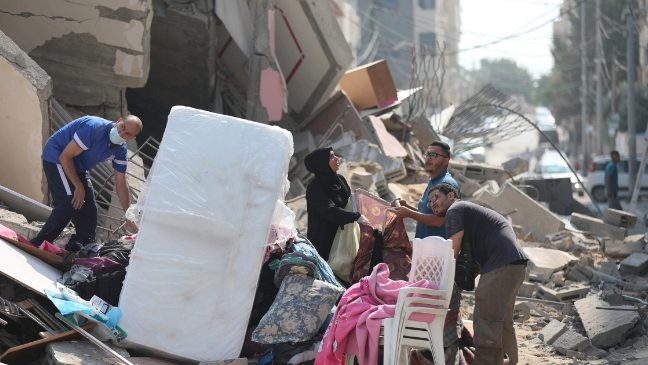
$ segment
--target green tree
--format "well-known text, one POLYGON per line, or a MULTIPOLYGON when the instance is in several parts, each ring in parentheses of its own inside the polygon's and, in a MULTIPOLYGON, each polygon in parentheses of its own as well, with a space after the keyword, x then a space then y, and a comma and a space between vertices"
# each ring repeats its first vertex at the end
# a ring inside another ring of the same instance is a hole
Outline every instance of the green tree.
POLYGON ((514 60, 502 58, 493 60, 483 59, 480 62, 480 68, 475 71, 474 75, 478 88, 480 88, 487 84, 490 84, 497 89, 509 95, 519 95, 523 96, 528 100, 531 98, 534 87, 534 82, 532 77, 526 68, 519 66, 514 60))
MULTIPOLYGON (((589 93, 587 102, 591 115, 594 110, 595 38, 595 1, 574 0, 564 8, 563 18, 569 22, 570 31, 568 36, 562 38, 554 37, 552 51, 554 59, 554 67, 535 95, 542 104, 549 106, 557 120, 579 119, 581 111, 581 62, 580 5, 586 6, 586 21, 587 32, 585 40, 587 65, 585 70, 588 77, 589 93)), ((613 79, 618 84, 626 79, 626 73, 622 68, 614 65, 626 65, 626 40, 625 23, 626 1, 601 1, 604 80, 604 95, 609 99, 615 100, 619 112, 626 108, 626 104, 621 103, 618 96, 611 95, 613 79)), ((604 119, 608 119, 610 109, 608 108, 604 119)), ((637 48, 635 63, 638 63, 638 50, 637 48)), ((625 122, 626 110, 621 115, 625 122)), ((635 45, 639 45, 636 32, 635 45)), ((635 14, 638 14, 636 4, 634 4, 635 14)), ((617 86, 615 90, 620 91, 622 86, 617 86)), ((637 106, 641 102, 637 98, 637 106)), ((605 101, 609 106, 610 100, 605 101)))
MULTIPOLYGON (((635 110, 636 132, 645 132, 648 120, 648 85, 642 86, 635 82, 635 110)), ((616 98, 616 105, 618 106, 619 122, 619 130, 624 132, 628 130, 627 113, 627 83, 624 82, 619 86, 620 90, 616 98)))

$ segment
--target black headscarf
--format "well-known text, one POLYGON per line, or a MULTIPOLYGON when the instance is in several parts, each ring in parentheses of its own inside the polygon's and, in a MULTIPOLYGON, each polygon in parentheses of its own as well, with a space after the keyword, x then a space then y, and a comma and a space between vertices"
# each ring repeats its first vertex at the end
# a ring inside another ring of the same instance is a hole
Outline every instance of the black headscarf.
POLYGON ((305 157, 304 163, 308 171, 315 174, 314 182, 318 184, 326 191, 338 196, 344 196, 344 206, 351 193, 346 184, 342 183, 341 176, 333 172, 329 164, 330 156, 332 150, 331 146, 326 148, 320 148, 315 150, 305 157))

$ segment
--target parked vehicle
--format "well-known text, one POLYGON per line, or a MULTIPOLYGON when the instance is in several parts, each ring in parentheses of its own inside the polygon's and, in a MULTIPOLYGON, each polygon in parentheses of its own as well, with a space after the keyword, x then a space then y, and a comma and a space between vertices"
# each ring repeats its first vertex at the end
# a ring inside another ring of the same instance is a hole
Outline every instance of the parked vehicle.
MULTIPOLYGON (((594 157, 590 166, 587 178, 584 182, 586 188, 590 193, 595 201, 604 203, 607 199, 605 188, 605 169, 610 159, 608 155, 594 157)), ((621 156, 621 160, 618 164, 618 171, 619 197, 628 197, 632 194, 629 190, 628 157, 621 156)), ((640 195, 648 195, 648 170, 647 168, 641 181, 640 195)), ((638 169, 639 160, 636 165, 638 169)))
MULTIPOLYGON (((572 186, 572 191, 577 193, 581 196, 584 195, 584 189, 582 185, 571 171, 567 162, 565 162, 557 151, 552 149, 544 151, 533 169, 518 175, 513 178, 517 181, 522 182, 529 179, 558 179, 569 178, 572 186)), ((585 181, 583 177, 577 172, 578 177, 581 181, 585 181)))
POLYGON ((541 132, 545 136, 539 135, 539 144, 542 145, 548 142, 544 136, 548 139, 555 144, 559 143, 555 120, 549 109, 545 107, 536 107, 534 115, 534 121, 541 132))
MULTIPOLYGON (((540 175, 542 178, 547 179, 570 178, 574 192, 577 192, 580 196, 584 195, 583 187, 573 173, 568 164, 556 150, 550 149, 543 153, 535 167, 534 172, 540 175)), ((578 177, 582 182, 585 179, 577 173, 578 177)))

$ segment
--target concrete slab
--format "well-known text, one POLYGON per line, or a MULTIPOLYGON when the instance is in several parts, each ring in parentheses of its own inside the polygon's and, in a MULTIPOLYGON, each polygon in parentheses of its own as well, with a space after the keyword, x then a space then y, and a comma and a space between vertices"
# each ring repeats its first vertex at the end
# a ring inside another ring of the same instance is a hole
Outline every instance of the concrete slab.
POLYGON ((604 261, 600 263, 599 273, 600 272, 609 275, 620 280, 624 280, 618 268, 617 267, 617 263, 612 261, 604 261))
POLYGON ((485 164, 468 163, 457 161, 451 161, 449 166, 452 170, 460 172, 468 178, 479 181, 493 180, 499 182, 501 182, 503 178, 508 176, 502 168, 485 164))
POLYGON ((52 208, 44 204, 1 185, 0 186, 0 201, 7 205, 13 211, 21 214, 30 221, 46 221, 52 210, 52 208))
POLYGON ((597 307, 611 307, 619 309, 633 309, 634 307, 629 305, 615 306, 611 306, 597 295, 591 295, 589 297, 576 301, 574 305, 589 338, 594 346, 606 348, 610 347, 625 341, 626 337, 635 327, 640 319, 639 314, 635 311, 619 311, 603 309, 597 309, 597 307))
POLYGON ((535 295, 537 288, 536 284, 526 281, 524 281, 520 287, 518 291, 518 296, 523 297, 531 298, 535 295))
POLYGON ((560 336, 554 341, 553 346, 557 351, 563 354, 566 354, 570 351, 576 351, 580 352, 585 350, 589 345, 590 342, 588 338, 578 333, 573 330, 568 330, 560 336))
POLYGON ((517 188, 509 182, 506 182, 496 194, 491 193, 488 188, 476 192, 474 198, 487 204, 496 210, 502 212, 515 212, 510 215, 512 223, 524 226, 532 235, 536 239, 541 239, 549 234, 564 230, 565 224, 561 219, 517 188))
POLYGON ((567 326, 563 323, 555 319, 554 319, 542 329, 539 334, 539 338, 546 344, 552 345, 561 335, 567 331, 567 326))
POLYGON ((550 288, 545 286, 539 286, 537 290, 538 295, 543 299, 557 301, 565 301, 583 298, 589 293, 590 289, 590 285, 583 284, 577 283, 579 284, 575 284, 563 287, 554 288, 550 288))
POLYGON ((637 219, 637 215, 622 210, 618 210, 607 208, 604 213, 604 219, 603 219, 605 223, 625 228, 632 228, 635 226, 637 219))
POLYGON ((0 209, 0 224, 4 225, 5 227, 9 228, 28 239, 30 239, 36 236, 40 230, 40 226, 33 223, 29 223, 26 218, 22 215, 9 210, 0 209))
POLYGON ((569 250, 572 246, 573 242, 572 241, 572 232, 566 230, 546 235, 545 238, 545 242, 549 249, 550 248, 565 251, 569 250))
POLYGON ((530 270, 530 276, 540 281, 545 282, 549 281, 553 273, 563 269, 571 262, 577 262, 578 258, 566 252, 552 249, 533 247, 523 247, 524 252, 529 256, 530 262, 529 266, 530 270))
POLYGON ((529 170, 529 163, 528 159, 525 159, 520 157, 516 157, 502 163, 502 168, 507 171, 513 176, 523 173, 529 170))
POLYGON ((646 246, 643 234, 629 236, 622 240, 606 239, 602 240, 603 245, 603 249, 606 255, 610 257, 617 258, 625 258, 636 252, 643 252, 646 246))
POLYGON ((642 275, 648 268, 648 254, 639 252, 635 252, 621 262, 620 267, 620 271, 623 273, 635 275, 642 275))
MULTIPOLYGON (((46 350, 46 360, 48 365, 104 365, 108 363, 119 363, 118 359, 113 357, 102 349, 88 341, 67 341, 48 344, 46 350)), ((120 355, 128 359, 130 355, 127 350, 113 345, 109 343, 105 343, 120 355)))
POLYGON ((626 229, 605 223, 603 220, 578 213, 572 213, 571 216, 570 221, 572 225, 580 230, 591 232, 601 237, 608 237, 619 240, 623 240, 626 234, 626 229))

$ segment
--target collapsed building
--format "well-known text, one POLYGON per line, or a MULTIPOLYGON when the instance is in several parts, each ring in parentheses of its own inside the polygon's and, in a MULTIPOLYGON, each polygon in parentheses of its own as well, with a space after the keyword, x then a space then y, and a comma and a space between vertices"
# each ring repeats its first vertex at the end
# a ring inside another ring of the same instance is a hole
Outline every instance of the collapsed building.
MULTIPOLYGON (((0 73, 5 83, 0 84, 0 108, 5 112, 1 147, 3 155, 15 158, 2 160, 1 190, 3 238, 0 242, 4 256, 21 265, 2 260, 1 272, 12 281, 3 283, 0 297, 17 299, 15 323, 27 323, 58 337, 72 330, 45 310, 36 309, 45 289, 56 291, 54 284, 69 268, 61 257, 33 250, 24 253, 17 236, 33 237, 49 213, 47 191, 41 169, 40 150, 52 131, 82 114, 95 114, 111 119, 133 112, 145 120, 145 130, 129 153, 129 182, 133 198, 143 196, 154 163, 172 106, 180 105, 282 127, 292 133, 292 151, 282 156, 290 190, 274 192, 285 197, 297 231, 305 232, 306 206, 303 192, 313 176, 303 167, 303 158, 316 147, 331 146, 348 161, 344 174, 354 190, 359 187, 389 201, 398 196, 415 202, 421 195, 427 178, 419 173, 424 160, 421 149, 434 139, 451 140, 455 153, 507 139, 533 128, 516 101, 490 87, 431 116, 425 106, 426 89, 396 90, 386 61, 377 61, 350 69, 353 55, 337 23, 330 2, 276 1, 270 10, 260 3, 167 0, 78 4, 60 0, 37 4, 14 0, 0 4, 0 73)), ((521 321, 533 321, 540 334, 530 340, 570 358, 599 359, 633 352, 635 344, 645 340, 645 273, 648 268, 645 235, 627 235, 637 218, 630 214, 608 210, 602 220, 575 201, 563 181, 535 181, 510 178, 528 169, 527 160, 514 159, 499 167, 455 158, 450 167, 466 198, 480 202, 510 218, 532 262, 531 275, 519 293, 521 321), (570 308, 554 318, 540 314, 542 305, 570 308)), ((247 294, 241 294, 241 311, 232 325, 218 327, 225 337, 228 329, 237 328, 232 340, 210 349, 208 340, 197 349, 168 347, 168 336, 146 332, 166 314, 136 307, 146 301, 147 267, 159 270, 170 263, 154 260, 178 249, 174 240, 155 253, 157 237, 143 225, 142 251, 135 253, 130 278, 125 275, 134 244, 119 240, 119 250, 127 258, 117 270, 96 275, 93 290, 98 291, 99 283, 120 284, 105 290, 115 306, 125 276, 124 325, 130 329, 135 353, 149 351, 158 356, 245 363, 241 352, 248 316, 255 315, 253 287, 262 268, 257 261, 248 264, 254 269, 245 273, 247 294)), ((100 167, 93 177, 103 214, 101 239, 106 243, 123 235, 121 213, 112 201, 111 170, 100 167)), ((195 205, 193 215, 176 218, 194 227, 192 233, 234 237, 244 217, 232 215, 228 225, 211 227, 202 220, 212 206, 195 205)), ((8 350, 35 339, 2 337, 7 351, 0 361, 19 364, 23 356, 8 350)), ((146 191, 165 215, 183 203, 165 201, 159 185, 146 191)), ((184 238, 172 223, 171 215, 152 223, 179 241, 184 238)), ((91 352, 85 347, 69 348, 53 343, 45 356, 57 357, 57 353, 91 352)), ((216 300, 183 283, 188 292, 173 289, 169 293, 203 298, 207 306, 216 300)), ((217 199, 221 191, 209 191, 207 200, 220 208, 227 203, 217 199)), ((197 125, 192 132, 218 135, 210 126, 197 125)), ((184 328, 182 333, 187 341, 201 334, 184 328)), ((231 184, 244 189, 250 182, 242 177, 231 184)), ((238 148, 219 139, 223 152, 238 148)), ((278 188, 282 175, 263 188, 278 188)), ((263 223, 274 213, 266 203, 263 223)), ((216 186, 217 180, 205 173, 204 180, 216 186)), ((251 138, 237 142, 249 150, 251 138)), ((123 348, 111 348, 121 356, 129 356, 123 348)), ((203 165, 219 163, 212 155, 203 165)), ((229 285, 234 285, 221 273, 217 276, 229 285)), ((182 122, 175 121, 174 130, 182 130, 182 122)), ((181 328, 182 324, 173 322, 168 329, 181 328)), ((196 327, 204 318, 193 317, 196 327)), ((208 149, 209 138, 199 146, 208 149)), ((215 284, 214 292, 227 289, 215 284)), ((254 236, 256 245, 266 242, 254 236)), ((635 356, 648 356, 635 350, 635 356)), ((165 303, 159 296, 154 303, 165 303)))

